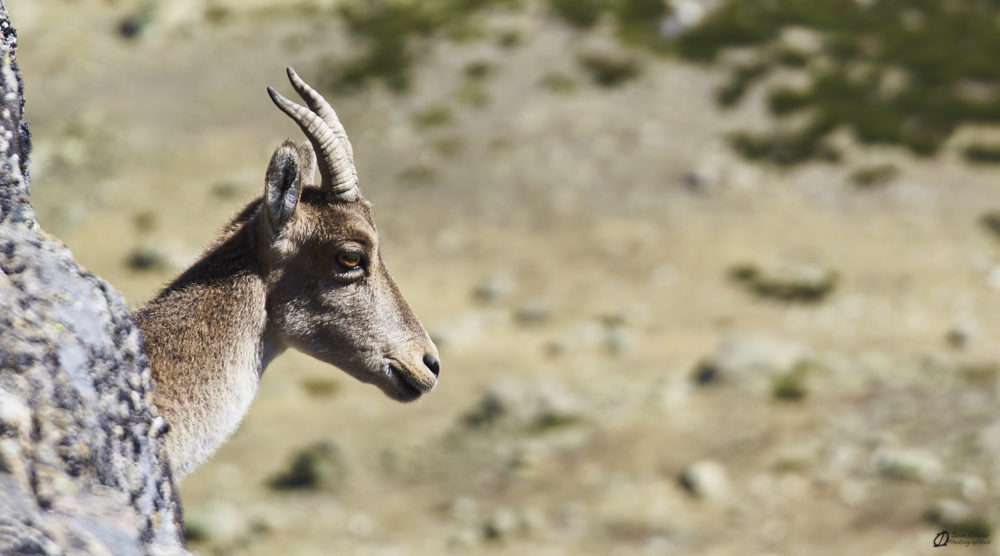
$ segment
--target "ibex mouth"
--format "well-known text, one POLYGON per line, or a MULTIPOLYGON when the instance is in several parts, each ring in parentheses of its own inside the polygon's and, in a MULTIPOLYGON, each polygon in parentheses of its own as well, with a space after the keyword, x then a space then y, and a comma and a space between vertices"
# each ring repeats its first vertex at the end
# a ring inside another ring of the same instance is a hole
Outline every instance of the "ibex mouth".
POLYGON ((392 390, 386 389, 386 394, 395 399, 402 402, 407 402, 416 400, 425 393, 433 389, 433 383, 429 386, 421 381, 411 373, 401 368, 394 363, 386 363, 386 374, 391 384, 392 390))

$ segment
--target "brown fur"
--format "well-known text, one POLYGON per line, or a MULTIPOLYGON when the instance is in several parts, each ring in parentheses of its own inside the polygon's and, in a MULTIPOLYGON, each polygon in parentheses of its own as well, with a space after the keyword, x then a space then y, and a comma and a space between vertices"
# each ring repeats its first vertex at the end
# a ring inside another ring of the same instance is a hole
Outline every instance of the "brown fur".
POLYGON ((178 481, 213 453, 238 426, 254 396, 260 376, 271 360, 289 346, 336 366, 363 382, 374 384, 395 400, 412 401, 435 387, 438 368, 436 347, 401 295, 380 256, 378 239, 369 204, 362 198, 346 201, 324 186, 304 186, 315 174, 316 158, 308 143, 298 148, 288 140, 277 149, 267 170, 264 196, 250 203, 220 234, 200 259, 151 301, 136 311, 157 388, 157 406, 172 427, 167 437, 168 452, 178 481), (351 271, 338 262, 338 255, 345 252, 363 254, 363 263, 351 271))

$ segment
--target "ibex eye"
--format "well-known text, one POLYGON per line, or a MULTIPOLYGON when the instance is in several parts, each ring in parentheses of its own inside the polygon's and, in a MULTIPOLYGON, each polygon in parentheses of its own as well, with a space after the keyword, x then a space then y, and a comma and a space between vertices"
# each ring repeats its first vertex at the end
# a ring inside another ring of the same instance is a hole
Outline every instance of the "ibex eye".
POLYGON ((353 269, 362 263, 362 257, 359 253, 346 252, 342 252, 337 255, 337 260, 340 265, 347 269, 353 269))

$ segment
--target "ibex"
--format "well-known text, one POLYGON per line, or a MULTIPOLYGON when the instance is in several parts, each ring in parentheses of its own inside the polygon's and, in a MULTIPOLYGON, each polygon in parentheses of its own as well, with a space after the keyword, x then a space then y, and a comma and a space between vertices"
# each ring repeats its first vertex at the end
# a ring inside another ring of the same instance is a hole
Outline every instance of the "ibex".
POLYGON ((400 293, 380 256, 379 241, 370 205, 360 193, 351 144, 340 121, 329 103, 288 67, 288 79, 309 108, 293 103, 268 86, 272 102, 299 125, 308 140, 299 147, 287 140, 276 149, 266 170, 263 196, 248 204, 223 230, 197 261, 136 313, 157 389, 157 407, 170 426, 166 441, 175 477, 178 481, 213 454, 237 427, 247 411, 266 366, 289 346, 343 370, 363 382, 374 384, 390 397, 406 403, 435 388, 440 366, 435 345, 400 293), (318 162, 321 184, 312 185, 318 162))

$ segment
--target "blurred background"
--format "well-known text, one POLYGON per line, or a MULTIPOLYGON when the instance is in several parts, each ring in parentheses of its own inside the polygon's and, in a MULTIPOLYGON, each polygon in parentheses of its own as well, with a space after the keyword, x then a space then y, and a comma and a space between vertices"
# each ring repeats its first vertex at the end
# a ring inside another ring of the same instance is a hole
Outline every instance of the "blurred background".
POLYGON ((335 105, 353 141, 363 191, 374 204, 384 256, 400 287, 442 350, 442 381, 431 397, 405 406, 306 356, 288 352, 269 367, 246 422, 228 443, 181 486, 190 547, 204 554, 901 554, 997 554, 996 545, 933 547, 936 534, 948 529, 952 544, 990 540, 1000 517, 999 353, 993 332, 1000 324, 1000 3, 993 0, 703 0, 9 0, 34 140, 31 195, 43 226, 66 242, 81 263, 119 288, 135 307, 193 261, 224 223, 261 192, 267 160, 281 140, 302 135, 266 98, 266 84, 290 95, 283 68, 291 64, 335 105))

